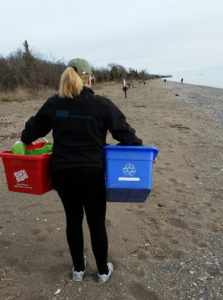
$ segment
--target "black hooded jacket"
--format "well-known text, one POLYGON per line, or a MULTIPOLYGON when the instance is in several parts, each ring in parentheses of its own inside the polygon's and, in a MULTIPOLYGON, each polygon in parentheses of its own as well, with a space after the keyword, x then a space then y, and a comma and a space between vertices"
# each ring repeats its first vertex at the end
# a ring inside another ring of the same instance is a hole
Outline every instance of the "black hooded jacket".
POLYGON ((79 166, 87 166, 104 167, 104 158, 103 147, 106 143, 106 136, 108 131, 110 131, 114 139, 120 142, 120 145, 142 145, 142 140, 135 135, 135 130, 129 126, 124 115, 112 101, 104 97, 95 94, 90 88, 84 87, 80 95, 74 99, 68 98, 61 98, 57 95, 49 98, 36 114, 27 121, 21 135, 21 139, 25 144, 29 144, 37 139, 46 135, 52 130, 53 139, 54 141, 52 161, 51 166, 53 170, 58 169, 79 166))

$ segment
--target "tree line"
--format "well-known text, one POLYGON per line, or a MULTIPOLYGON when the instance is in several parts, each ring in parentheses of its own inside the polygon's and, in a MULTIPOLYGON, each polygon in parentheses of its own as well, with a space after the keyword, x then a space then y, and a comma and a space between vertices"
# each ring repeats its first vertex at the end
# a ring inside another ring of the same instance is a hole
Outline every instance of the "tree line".
MULTIPOLYGON (((33 53, 30 49, 28 42, 24 41, 22 50, 20 49, 6 57, 0 56, 0 91, 11 91, 19 87, 28 89, 34 92, 46 87, 49 88, 58 89, 59 80, 62 73, 66 67, 66 65, 63 61, 52 59, 51 60, 42 58, 41 55, 33 53)), ((119 81, 123 79, 132 80, 145 80, 164 77, 166 77, 161 75, 153 75, 148 73, 144 70, 138 71, 132 68, 127 69, 119 64, 111 63, 106 67, 97 68, 93 67, 92 69, 94 76, 96 82, 119 81)))

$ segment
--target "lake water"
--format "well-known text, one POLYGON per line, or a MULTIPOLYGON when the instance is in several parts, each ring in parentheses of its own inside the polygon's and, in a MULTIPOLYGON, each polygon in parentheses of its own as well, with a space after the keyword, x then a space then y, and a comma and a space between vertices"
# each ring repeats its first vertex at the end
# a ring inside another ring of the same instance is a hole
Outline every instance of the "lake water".
POLYGON ((220 67, 216 68, 202 69, 190 71, 175 72, 171 74, 172 76, 171 78, 167 78, 167 80, 179 82, 181 81, 181 78, 183 78, 183 82, 186 83, 190 84, 208 86, 210 87, 223 88, 223 67, 220 67))

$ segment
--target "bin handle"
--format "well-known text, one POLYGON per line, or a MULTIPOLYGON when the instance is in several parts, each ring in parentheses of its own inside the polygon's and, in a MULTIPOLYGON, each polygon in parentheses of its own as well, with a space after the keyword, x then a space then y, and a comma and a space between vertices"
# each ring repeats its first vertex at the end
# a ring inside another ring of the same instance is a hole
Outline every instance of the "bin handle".
POLYGON ((42 138, 43 140, 48 143, 49 142, 47 138, 43 137, 42 138))

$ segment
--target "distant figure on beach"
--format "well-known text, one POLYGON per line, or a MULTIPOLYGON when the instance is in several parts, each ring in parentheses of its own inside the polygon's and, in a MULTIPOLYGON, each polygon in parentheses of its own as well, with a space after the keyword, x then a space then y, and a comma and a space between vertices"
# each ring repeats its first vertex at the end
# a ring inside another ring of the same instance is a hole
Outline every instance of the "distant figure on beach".
POLYGON ((143 81, 144 87, 146 85, 146 81, 143 81))
POLYGON ((122 88, 125 95, 126 100, 127 98, 127 93, 128 87, 125 81, 125 78, 123 81, 123 88, 122 88))
POLYGON ((128 82, 130 83, 127 83, 128 88, 133 88, 133 82, 128 82))
POLYGON ((165 84, 166 83, 166 79, 164 79, 165 84))
POLYGON ((128 86, 123 86, 123 90, 125 94, 125 98, 127 99, 127 94, 128 86))
POLYGON ((183 83, 183 78, 181 78, 181 83, 183 83))

